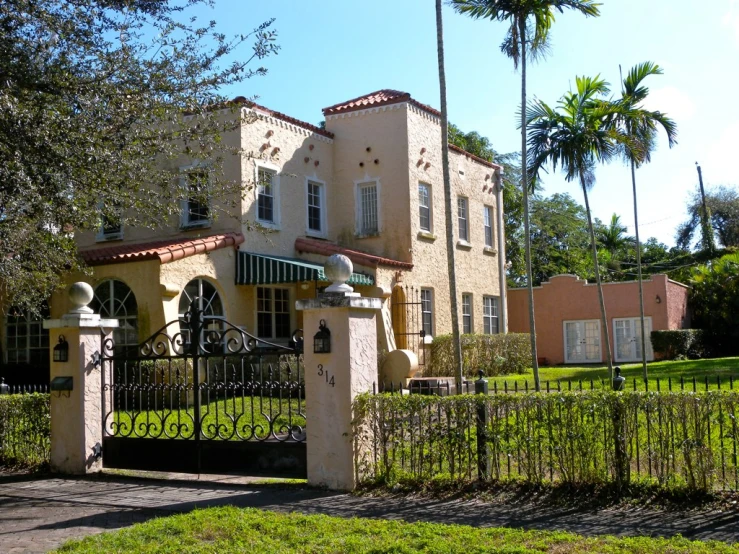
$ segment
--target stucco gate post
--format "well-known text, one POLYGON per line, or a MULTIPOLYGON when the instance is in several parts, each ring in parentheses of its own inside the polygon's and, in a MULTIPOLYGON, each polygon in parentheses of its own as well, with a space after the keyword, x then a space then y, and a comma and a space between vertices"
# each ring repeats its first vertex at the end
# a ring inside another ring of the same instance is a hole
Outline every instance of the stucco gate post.
POLYGON ((50 330, 51 347, 67 345, 68 361, 55 361, 53 347, 51 353, 51 469, 56 472, 70 474, 83 474, 98 471, 102 468, 102 392, 100 355, 102 348, 101 329, 108 333, 119 325, 116 319, 103 319, 87 306, 93 299, 93 288, 85 282, 78 282, 69 287, 69 297, 73 308, 60 319, 44 320, 43 327, 50 330), (60 385, 67 390, 52 390, 60 385))
POLYGON ((346 283, 353 271, 352 263, 346 256, 335 254, 327 260, 324 270, 327 278, 333 282, 318 298, 296 301, 296 308, 303 311, 306 410, 307 430, 307 475, 309 484, 336 490, 353 490, 356 485, 354 466, 354 440, 352 426, 352 403, 356 396, 364 392, 369 392, 377 381, 377 342, 376 319, 382 303, 379 298, 363 298, 346 283), (321 329, 330 333, 330 353, 314 353, 314 336, 321 329))

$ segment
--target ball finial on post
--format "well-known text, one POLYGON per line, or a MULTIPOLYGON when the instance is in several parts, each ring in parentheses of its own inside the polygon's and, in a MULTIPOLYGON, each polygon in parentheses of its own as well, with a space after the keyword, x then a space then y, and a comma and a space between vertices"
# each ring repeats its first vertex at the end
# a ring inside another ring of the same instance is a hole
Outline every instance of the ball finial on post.
POLYGON ((326 292, 333 293, 351 293, 354 289, 346 283, 351 277, 353 272, 353 265, 351 261, 347 256, 340 254, 333 254, 327 260, 324 265, 324 271, 326 278, 333 283, 326 288, 326 292))
POLYGON ((68 293, 69 298, 72 308, 69 313, 76 314, 92 314, 93 310, 87 305, 93 300, 94 294, 92 287, 88 283, 82 282, 76 282, 70 286, 68 293))

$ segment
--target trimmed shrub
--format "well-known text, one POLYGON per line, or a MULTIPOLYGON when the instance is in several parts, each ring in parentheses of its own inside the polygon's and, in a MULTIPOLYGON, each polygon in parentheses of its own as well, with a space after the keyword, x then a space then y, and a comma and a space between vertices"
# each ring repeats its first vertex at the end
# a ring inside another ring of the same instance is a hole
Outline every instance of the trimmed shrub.
MULTIPOLYGON (((470 377, 475 376, 480 369, 488 376, 504 375, 518 373, 524 373, 530 366, 532 357, 530 339, 529 334, 509 333, 492 335, 486 334, 466 334, 461 337, 465 374, 470 377)), ((424 371, 425 377, 448 376, 454 375, 454 356, 452 340, 452 335, 441 335, 434 338, 430 351, 430 359, 424 371)))
POLYGON ((652 349, 664 359, 691 358, 699 358, 703 356, 704 352, 704 331, 697 329, 681 329, 677 330, 660 330, 651 332, 652 349))
POLYGON ((45 394, 0 395, 0 464, 15 466, 32 466, 48 463, 50 456, 50 394, 45 394))
POLYGON ((582 486, 647 484, 666 489, 702 491, 739 490, 739 466, 733 453, 739 446, 739 392, 726 390, 699 392, 620 392, 598 390, 580 392, 439 396, 386 394, 358 396, 354 404, 355 437, 364 442, 357 451, 356 466, 360 481, 382 483, 408 482, 420 486, 437 481, 464 483, 479 479, 495 482, 549 483, 582 486), (482 455, 487 456, 487 463, 480 464, 482 455), (481 466, 487 470, 479 476, 481 466))

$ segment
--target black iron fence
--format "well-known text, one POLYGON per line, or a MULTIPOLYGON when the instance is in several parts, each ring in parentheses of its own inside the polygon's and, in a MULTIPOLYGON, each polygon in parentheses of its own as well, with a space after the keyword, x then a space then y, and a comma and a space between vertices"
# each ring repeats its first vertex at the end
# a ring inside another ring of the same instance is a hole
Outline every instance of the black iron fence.
POLYGON ((24 394, 45 393, 49 393, 49 384, 16 384, 10 385, 6 384, 4 378, 0 378, 0 394, 24 394))
POLYGON ((356 435, 368 441, 364 454, 355 461, 361 478, 374 481, 406 479, 416 481, 429 481, 433 479, 542 482, 595 485, 649 482, 666 487, 682 487, 707 491, 720 490, 739 491, 739 432, 737 421, 739 414, 739 391, 731 389, 700 391, 692 392, 692 379, 689 390, 664 390, 614 392, 606 389, 562 391, 534 394, 496 394, 460 395, 389 394, 363 395, 355 403, 356 435))
POLYGON ((301 334, 296 331, 289 346, 273 344, 246 333, 243 329, 221 320, 211 321, 197 307, 194 301, 184 320, 171 322, 134 349, 118 352, 110 338, 104 340, 102 361, 103 389, 103 459, 107 467, 177 471, 239 471, 302 477, 305 471, 306 416, 301 334))

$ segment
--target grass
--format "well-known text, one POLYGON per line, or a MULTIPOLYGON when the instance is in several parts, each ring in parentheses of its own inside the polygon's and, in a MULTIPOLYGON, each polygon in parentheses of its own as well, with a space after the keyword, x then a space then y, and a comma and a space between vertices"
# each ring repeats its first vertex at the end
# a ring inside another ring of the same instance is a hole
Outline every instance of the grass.
POLYGON ((596 552, 606 554, 639 552, 644 554, 665 553, 739 553, 739 544, 731 545, 718 542, 698 542, 679 537, 671 538, 618 538, 611 536, 588 538, 571 533, 554 531, 527 531, 499 528, 474 528, 469 526, 362 519, 345 519, 321 515, 281 514, 250 509, 223 507, 198 510, 190 513, 152 520, 120 531, 93 536, 67 543, 57 552, 72 553, 205 553, 256 552, 260 554, 325 553, 357 554, 362 553, 395 553, 400 554, 417 552, 438 553, 531 553, 550 552, 578 554, 596 552))
MULTIPOLYGON (((649 362, 648 369, 651 390, 656 389, 656 379, 666 390, 668 378, 672 379, 673 390, 680 387, 680 378, 684 379, 686 388, 692 388, 692 379, 696 379, 699 390, 705 390, 705 377, 709 378, 709 389, 717 389, 717 377, 721 378, 722 388, 727 388, 731 377, 736 381, 734 387, 739 389, 739 357, 692 360, 649 362)), ((550 381, 550 386, 555 389, 557 381, 573 381, 573 388, 579 385, 581 379, 585 388, 590 388, 590 380, 593 380, 595 388, 599 388, 602 379, 606 384, 610 384, 607 366, 590 366, 586 367, 566 366, 540 367, 540 380, 544 389, 546 381, 550 381)), ((488 378, 491 389, 495 382, 501 390, 506 382, 511 390, 517 382, 519 389, 524 389, 527 381, 530 389, 534 386, 533 374, 529 370, 526 374, 495 377, 488 378)), ((644 388, 641 363, 634 364, 618 364, 627 380, 627 386, 632 389, 635 378, 640 391, 644 388)))

